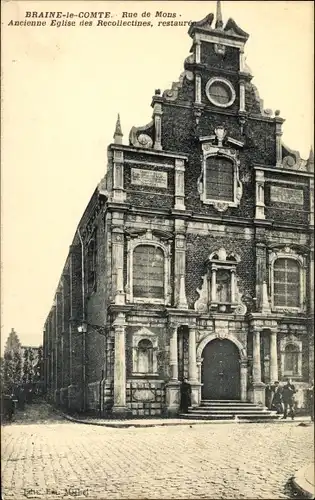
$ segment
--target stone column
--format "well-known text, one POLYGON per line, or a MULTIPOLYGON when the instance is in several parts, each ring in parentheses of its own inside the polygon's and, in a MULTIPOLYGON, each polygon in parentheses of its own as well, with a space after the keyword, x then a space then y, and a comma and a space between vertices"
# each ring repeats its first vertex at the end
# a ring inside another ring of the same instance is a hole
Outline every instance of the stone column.
POLYGON ((253 383, 260 383, 261 381, 261 366, 260 345, 260 331, 254 329, 253 334, 253 383))
POLYGON ((243 72, 245 68, 245 64, 244 51, 244 47, 241 47, 239 51, 239 60, 240 72, 243 72))
POLYGON ((235 304, 236 288, 236 270, 237 269, 233 268, 231 270, 231 303, 234 304, 235 304))
POLYGON ((184 177, 185 171, 184 160, 180 159, 175 159, 175 207, 174 205, 175 210, 185 210, 185 182, 184 177))
POLYGON ((198 371, 196 355, 196 327, 190 327, 189 330, 189 382, 191 386, 191 402, 192 406, 198 406, 200 402, 201 396, 201 384, 198 379, 198 371))
POLYGON ((200 40, 196 40, 195 45, 195 63, 199 64, 201 61, 201 44, 200 40))
POLYGON ((251 398, 254 403, 264 405, 265 403, 265 384, 261 380, 261 366, 260 343, 260 331, 256 329, 253 332, 253 368, 252 372, 253 376, 253 381, 251 394, 251 398))
POLYGON ((278 380, 278 366, 277 345, 277 331, 276 329, 272 329, 271 331, 270 329, 270 361, 269 370, 270 378, 270 382, 273 383, 278 380))
POLYGON ((168 416, 174 416, 178 414, 180 406, 180 383, 178 380, 178 335, 177 331, 178 327, 177 325, 170 325, 169 329, 170 333, 170 379, 166 386, 166 403, 168 416))
POLYGON ((118 313, 117 317, 113 324, 114 330, 114 337, 115 341, 114 350, 114 404, 112 409, 112 413, 125 415, 128 411, 126 404, 126 363, 125 340, 125 317, 124 313, 118 313))
POLYGON ((248 370, 247 365, 247 360, 241 360, 240 365, 240 395, 241 401, 246 401, 247 399, 247 374, 248 370))
POLYGON ((264 176, 264 171, 258 170, 256 170, 255 178, 256 188, 256 202, 255 215, 255 219, 262 220, 266 219, 265 218, 265 213, 264 192, 265 179, 264 176))
POLYGON ((216 267, 214 266, 212 266, 211 271, 211 303, 215 303, 214 304, 217 302, 216 293, 216 267))
POLYGON ((170 340, 170 361, 171 377, 171 381, 178 381, 178 339, 177 326, 173 326, 172 328, 170 340))
POLYGON ((198 380, 197 375, 196 353, 196 329, 193 327, 189 329, 189 378, 190 382, 194 382, 198 380))

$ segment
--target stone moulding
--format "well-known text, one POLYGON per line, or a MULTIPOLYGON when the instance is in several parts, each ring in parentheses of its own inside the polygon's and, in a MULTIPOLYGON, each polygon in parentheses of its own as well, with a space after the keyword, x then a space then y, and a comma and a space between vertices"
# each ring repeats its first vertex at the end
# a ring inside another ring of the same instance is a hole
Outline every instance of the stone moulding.
POLYGON ((298 170, 307 171, 307 160, 302 159, 299 152, 295 150, 290 149, 289 147, 282 142, 282 152, 283 158, 282 163, 282 167, 286 169, 298 170))
POLYGON ((152 138, 147 132, 152 128, 154 124, 153 120, 146 125, 138 127, 132 127, 129 134, 129 141, 130 145, 141 148, 151 148, 153 143, 153 139, 152 138))
POLYGON ((187 80, 191 81, 194 79, 194 75, 191 71, 185 70, 185 71, 181 73, 180 77, 178 82, 173 82, 172 85, 171 89, 168 89, 163 92, 163 96, 166 100, 171 101, 175 101, 177 98, 179 89, 182 88, 184 81, 185 77, 187 80))

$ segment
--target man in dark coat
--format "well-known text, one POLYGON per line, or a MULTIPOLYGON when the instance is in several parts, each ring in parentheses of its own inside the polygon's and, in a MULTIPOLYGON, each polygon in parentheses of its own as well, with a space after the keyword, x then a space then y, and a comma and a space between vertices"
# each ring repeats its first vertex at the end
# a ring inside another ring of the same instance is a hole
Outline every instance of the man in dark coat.
POLYGON ((276 381, 272 387, 273 396, 272 399, 271 404, 271 408, 272 410, 276 410, 277 414, 282 414, 283 412, 283 405, 282 390, 280 386, 278 381, 276 381))
POLYGON ((191 387, 186 378, 184 378, 182 382, 180 390, 181 390, 181 395, 180 408, 183 413, 187 413, 188 409, 191 404, 191 387))
POLYGON ((291 379, 287 379, 287 381, 282 390, 282 397, 284 408, 284 412, 283 419, 286 419, 288 414, 288 408, 289 406, 291 419, 293 420, 294 418, 294 394, 296 393, 295 386, 292 384, 291 379))

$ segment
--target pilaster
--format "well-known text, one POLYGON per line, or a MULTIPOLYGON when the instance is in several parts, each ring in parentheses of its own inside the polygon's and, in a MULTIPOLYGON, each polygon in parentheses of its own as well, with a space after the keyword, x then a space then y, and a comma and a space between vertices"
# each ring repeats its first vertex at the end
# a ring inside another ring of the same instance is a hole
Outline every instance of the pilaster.
POLYGON ((255 219, 260 220, 264 220, 265 218, 265 213, 264 192, 264 188, 265 182, 264 171, 260 170, 256 170, 255 179, 256 201, 255 215, 255 219))
POLYGON ((113 224, 115 224, 112 228, 112 296, 112 300, 115 304, 119 305, 123 305, 125 303, 124 284, 123 268, 124 262, 124 245, 123 214, 117 213, 113 213, 113 224))
POLYGON ((153 118, 154 122, 155 134, 154 146, 153 146, 155 150, 162 150, 162 142, 161 144, 162 136, 162 115, 163 113, 162 108, 162 104, 158 102, 155 102, 154 105, 153 118))
POLYGON ((183 221, 175 221, 175 230, 179 231, 175 236, 175 267, 174 272, 175 294, 175 306, 180 309, 188 309, 185 286, 186 266, 186 238, 184 233, 185 229, 183 221))
POLYGON ((245 81, 241 79, 239 82, 239 89, 240 95, 239 110, 240 112, 244 112, 246 111, 245 104, 245 81))
POLYGON ((266 248, 265 244, 261 242, 257 242, 255 250, 256 256, 256 303, 257 311, 261 311, 263 306, 263 284, 266 279, 266 248))
POLYGON ((278 363, 277 342, 277 330, 275 329, 270 329, 270 363, 269 367, 270 381, 273 383, 278 380, 278 363))
POLYGON ((112 201, 118 203, 124 203, 126 199, 126 193, 124 189, 124 174, 123 155, 123 151, 115 149, 113 153, 113 188, 112 201))
POLYGON ((128 412, 128 408, 126 406, 126 362, 125 339, 125 314, 119 312, 113 324, 115 341, 114 352, 114 404, 112 410, 114 414, 124 415, 128 412))
POLYGON ((201 75, 198 73, 196 73, 195 76, 195 104, 201 104, 201 75))
POLYGON ((185 192, 184 179, 185 171, 184 160, 180 159, 175 159, 175 202, 174 209, 177 210, 185 210, 185 192))

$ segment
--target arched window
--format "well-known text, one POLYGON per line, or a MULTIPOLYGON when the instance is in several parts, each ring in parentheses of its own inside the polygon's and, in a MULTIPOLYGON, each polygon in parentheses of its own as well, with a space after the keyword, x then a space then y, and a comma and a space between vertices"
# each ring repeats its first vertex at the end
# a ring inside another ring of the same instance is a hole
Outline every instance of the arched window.
POLYGON ((139 245, 134 249, 133 256, 133 278, 132 282, 133 286, 133 295, 135 298, 164 299, 165 294, 164 285, 165 280, 164 261, 164 253, 162 249, 157 246, 151 245, 139 245))
POLYGON ((153 373, 153 346, 151 341, 147 339, 142 339, 144 340, 139 341, 137 351, 137 373, 153 373))
POLYGON ((224 157, 216 157, 210 156, 206 161, 205 190, 207 199, 215 200, 230 201, 230 202, 234 201, 234 167, 232 161, 224 157))
POLYGON ((282 307, 300 307, 300 291, 301 287, 300 270, 300 265, 295 259, 287 258, 278 258, 274 264, 273 289, 273 301, 275 306, 282 307))
POLYGON ((287 344, 285 348, 284 357, 284 375, 292 376, 300 374, 299 373, 299 359, 300 351, 298 347, 294 344, 287 344))

